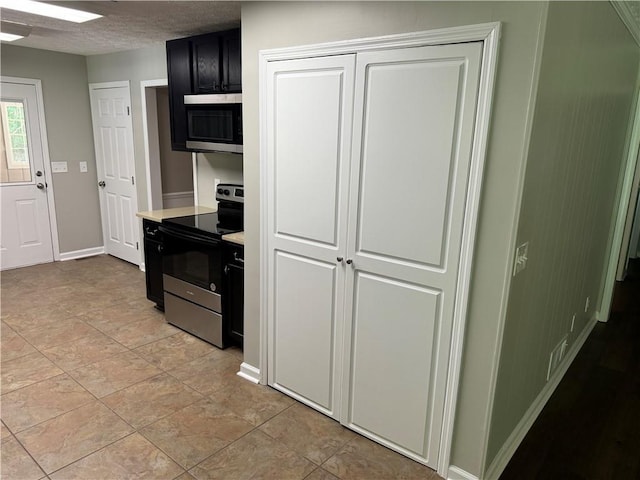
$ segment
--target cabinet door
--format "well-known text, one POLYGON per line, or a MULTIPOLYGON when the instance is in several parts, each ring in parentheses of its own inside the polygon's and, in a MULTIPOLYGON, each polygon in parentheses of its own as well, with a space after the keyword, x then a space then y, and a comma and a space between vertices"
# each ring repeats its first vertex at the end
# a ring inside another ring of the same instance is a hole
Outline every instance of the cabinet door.
POLYGON ((229 93, 238 93, 242 91, 241 49, 241 45, 240 30, 233 30, 222 36, 222 91, 229 93))
POLYGON ((354 55, 344 55, 324 58, 271 62, 267 70, 267 116, 266 149, 268 184, 268 256, 269 286, 268 299, 269 353, 268 384, 335 418, 340 418, 340 375, 342 348, 344 283, 345 267, 338 257, 343 257, 346 243, 346 209, 351 127, 354 55))
POLYGON ((357 54, 352 172, 349 207, 348 257, 353 260, 347 280, 347 311, 350 318, 345 340, 343 424, 435 468, 437 464, 456 289, 470 166, 480 69, 481 43, 462 44, 390 50, 357 54))
POLYGON ((191 62, 190 45, 188 39, 180 39, 166 42, 168 83, 169 93, 170 123, 172 150, 187 151, 186 145, 187 133, 187 123, 186 112, 184 104, 184 94, 191 94, 191 62))
POLYGON ((242 346, 243 344, 244 318, 243 314, 244 306, 244 268, 233 263, 227 264, 227 283, 228 289, 225 300, 228 309, 224 314, 230 340, 235 344, 242 346))
POLYGON ((191 45, 193 62, 192 66, 193 88, 193 93, 198 94, 217 93, 221 92, 220 45, 220 38, 218 34, 208 34, 191 38, 191 45))

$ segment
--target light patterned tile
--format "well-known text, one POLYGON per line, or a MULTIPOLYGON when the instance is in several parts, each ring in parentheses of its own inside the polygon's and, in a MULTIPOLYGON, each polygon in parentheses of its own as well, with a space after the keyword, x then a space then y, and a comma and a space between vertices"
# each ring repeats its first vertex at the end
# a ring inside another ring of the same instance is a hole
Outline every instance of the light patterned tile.
POLYGON ((305 478, 305 480, 338 480, 338 477, 335 476, 325 470, 321 468, 317 468, 317 469, 310 474, 310 475, 305 478))
POLYGON ((208 458, 189 471, 189 473, 199 480, 219 480, 253 478, 294 480, 303 479, 316 468, 314 464, 299 456, 294 452, 256 429, 224 449, 208 458))
POLYGON ((7 439, 11 438, 11 433, 7 426, 3 423, 5 422, 0 422, 0 441, 3 441, 7 439))
POLYGON ((142 434, 187 470, 209 456, 252 430, 254 426, 243 420, 229 411, 205 399, 178 411, 140 430, 142 434))
POLYGON ((94 397, 66 374, 64 374, 2 395, 2 410, 0 414, 4 422, 14 434, 42 422, 50 419, 93 401, 94 397))
POLYGON ((46 477, 44 473, 34 460, 28 454, 15 438, 12 437, 1 443, 0 454, 1 476, 2 480, 37 480, 46 477))
POLYGON ((178 333, 180 330, 173 326, 167 323, 163 320, 151 317, 147 317, 139 321, 124 325, 112 331, 106 332, 113 339, 131 349, 141 346, 178 333))
POLYGON ((100 398, 149 378, 163 372, 133 352, 127 351, 69 372, 72 377, 85 388, 96 396, 100 398))
POLYGON ((202 399, 201 395, 179 381, 167 374, 162 374, 121 390, 103 398, 104 403, 126 421, 136 428, 140 428, 177 411, 202 399))
POLYGON ((186 363, 179 367, 168 372, 173 376, 179 379, 202 394, 207 395, 245 382, 247 381, 237 376, 240 366, 240 362, 232 356, 228 355, 224 351, 214 348, 211 352, 206 355, 186 363))
POLYGON ((0 327, 0 358, 2 362, 8 361, 23 356, 36 352, 37 350, 6 324, 3 321, 0 327))
POLYGON ((51 480, 77 480, 98 479, 121 480, 137 479, 160 480, 172 480, 185 471, 142 436, 134 433, 50 475, 51 480))
POLYGON ((215 392, 208 397, 223 407, 227 408, 237 415, 256 426, 260 425, 292 405, 296 401, 268 387, 254 384, 244 381, 233 386, 215 392))
POLYGON ((322 468, 341 479, 356 479, 365 478, 373 480, 386 480, 390 478, 405 479, 441 480, 437 473, 429 468, 365 438, 357 436, 323 464, 322 468))
POLYGON ((295 404, 262 425, 260 430, 283 443, 299 454, 319 465, 337 452, 342 447, 357 435, 341 426, 340 423, 301 404, 295 404))
POLYGON ((187 362, 210 353, 215 347, 195 337, 181 331, 173 335, 139 347, 134 351, 154 365, 166 371, 173 369, 178 368, 187 362))
POLYGON ((67 413, 42 423, 17 434, 19 440, 47 473, 55 471, 133 432, 132 428, 106 407, 97 401, 95 401, 67 413))
POLYGON ((127 349, 109 337, 98 331, 94 331, 87 335, 76 340, 44 350, 43 353, 59 367, 67 372, 99 361, 116 354, 126 352, 127 349))
POLYGON ((38 382, 63 373, 64 372, 39 352, 35 352, 9 361, 2 362, 0 376, 1 380, 0 387, 3 394, 38 382))
POLYGON ((70 342, 91 334, 95 332, 95 329, 78 318, 73 317, 63 322, 54 323, 45 328, 37 327, 21 332, 21 335, 34 346, 41 350, 70 342))

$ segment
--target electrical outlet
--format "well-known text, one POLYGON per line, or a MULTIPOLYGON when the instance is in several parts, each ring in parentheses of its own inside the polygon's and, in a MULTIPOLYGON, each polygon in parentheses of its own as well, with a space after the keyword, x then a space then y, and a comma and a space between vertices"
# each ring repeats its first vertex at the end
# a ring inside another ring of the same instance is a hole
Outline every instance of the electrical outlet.
POLYGON ((87 162, 79 162, 79 168, 81 173, 85 173, 88 172, 88 167, 87 162))
POLYGON ((517 275, 520 272, 525 269, 528 258, 528 242, 525 242, 517 248, 514 263, 513 276, 517 275))
POLYGON ((68 171, 68 166, 66 161, 64 162, 51 162, 52 172, 53 173, 67 173, 68 171))
POLYGON ((547 381, 549 380, 561 362, 566 352, 568 345, 567 337, 566 335, 555 347, 550 354, 547 376, 547 381))
POLYGON ((590 297, 587 297, 585 303, 585 307, 584 312, 587 313, 589 309, 590 303, 590 297))

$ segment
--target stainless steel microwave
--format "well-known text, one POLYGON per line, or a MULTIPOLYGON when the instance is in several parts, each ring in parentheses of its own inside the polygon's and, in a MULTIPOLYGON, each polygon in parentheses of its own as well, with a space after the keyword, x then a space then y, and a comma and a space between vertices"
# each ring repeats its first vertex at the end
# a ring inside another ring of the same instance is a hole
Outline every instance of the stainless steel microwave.
POLYGON ((206 95, 184 95, 184 101, 187 118, 187 137, 186 146, 189 150, 208 152, 224 152, 243 153, 242 124, 242 94, 208 94, 206 95))

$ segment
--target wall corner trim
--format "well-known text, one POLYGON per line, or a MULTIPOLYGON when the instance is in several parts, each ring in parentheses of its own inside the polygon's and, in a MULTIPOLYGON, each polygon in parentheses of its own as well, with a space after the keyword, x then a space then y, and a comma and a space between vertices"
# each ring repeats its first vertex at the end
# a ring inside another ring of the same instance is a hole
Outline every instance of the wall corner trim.
POLYGON ((640 46, 640 24, 636 12, 635 16, 630 5, 635 2, 622 1, 620 0, 610 0, 610 2, 617 13, 638 45, 640 46))
POLYGON ((237 375, 255 384, 259 384, 261 376, 259 369, 245 362, 243 362, 240 367, 240 370, 237 375))
POLYGON ((66 261, 73 260, 104 254, 105 252, 104 246, 99 246, 101 247, 96 247, 67 252, 60 253, 60 261, 66 261))
POLYGON ((448 470, 447 480, 478 480, 478 477, 458 467, 451 465, 448 470))
POLYGON ((596 316, 594 315, 576 339, 574 344, 563 361, 559 366, 555 373, 538 395, 498 452, 485 474, 482 478, 491 479, 498 479, 519 446, 559 384, 570 366, 586 341, 597 322, 596 316))

